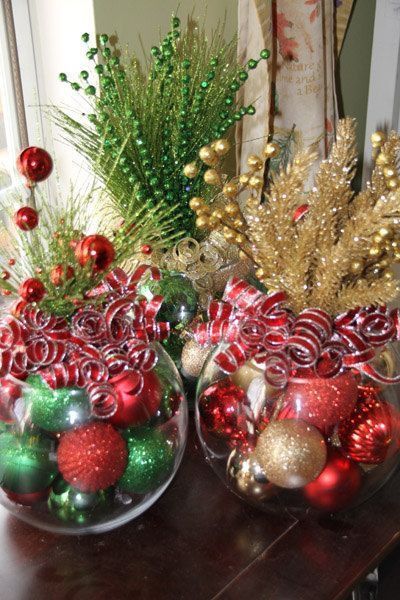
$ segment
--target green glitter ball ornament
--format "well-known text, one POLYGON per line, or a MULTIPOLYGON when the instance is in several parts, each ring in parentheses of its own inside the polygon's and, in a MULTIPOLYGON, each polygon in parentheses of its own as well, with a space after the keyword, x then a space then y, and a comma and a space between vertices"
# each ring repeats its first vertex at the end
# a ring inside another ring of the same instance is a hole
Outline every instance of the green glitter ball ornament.
POLYGON ((114 491, 110 488, 92 493, 85 493, 78 490, 69 484, 59 475, 53 483, 48 500, 48 506, 50 511, 59 519, 65 522, 72 521, 81 524, 86 524, 94 517, 98 519, 102 511, 107 511, 111 505, 114 495, 114 491))
POLYGON ((145 428, 131 429, 126 431, 124 435, 128 445, 128 463, 123 475, 117 484, 121 490, 128 493, 145 494, 155 490, 158 487, 169 477, 172 472, 174 464, 174 453, 172 442, 166 438, 164 434, 159 431, 145 428))
POLYGON ((162 280, 157 281, 151 280, 142 285, 139 290, 149 301, 155 295, 163 295, 164 301, 158 314, 158 321, 166 321, 173 325, 189 323, 196 315, 198 303, 198 295, 188 278, 179 273, 173 272, 163 274, 162 280))
POLYGON ((73 427, 87 422, 91 417, 90 405, 87 394, 84 390, 77 388, 63 388, 52 390, 39 375, 32 375, 28 377, 27 382, 31 387, 24 387, 23 396, 26 405, 29 409, 31 422, 38 427, 47 431, 58 432, 67 430, 73 427))
POLYGON ((50 458, 54 452, 54 442, 39 434, 25 433, 20 436, 8 432, 0 434, 0 481, 2 488, 18 494, 29 494, 47 489, 57 474, 57 463, 50 458))

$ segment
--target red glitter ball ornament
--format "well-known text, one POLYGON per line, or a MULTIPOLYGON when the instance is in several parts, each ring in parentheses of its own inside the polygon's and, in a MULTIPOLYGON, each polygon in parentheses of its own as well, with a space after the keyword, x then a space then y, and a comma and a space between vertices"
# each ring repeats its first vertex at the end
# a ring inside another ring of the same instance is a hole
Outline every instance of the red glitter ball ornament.
POLYGON ((356 403, 358 392, 357 381, 352 372, 347 371, 337 377, 331 378, 321 378, 315 375, 293 378, 289 381, 284 398, 284 406, 293 410, 297 418, 302 419, 312 424, 324 432, 329 431, 331 427, 350 415, 356 403))
POLYGON ((201 395, 199 401, 199 409, 202 425, 207 432, 212 435, 224 439, 234 441, 244 441, 247 436, 246 418, 244 402, 246 394, 242 388, 236 385, 228 378, 219 381, 208 387, 201 395))
POLYGON ((348 419, 341 423, 338 429, 338 433, 341 444, 346 454, 356 462, 368 464, 378 464, 384 461, 388 454, 390 449, 394 450, 398 447, 399 437, 398 417, 391 406, 379 398, 379 393, 373 386, 361 387, 360 397, 355 409, 348 419))
POLYGON ((66 481, 82 492, 95 492, 106 488, 114 484, 122 475, 126 466, 128 453, 125 441, 111 424, 100 422, 94 422, 67 432, 62 435, 58 449, 57 456, 59 469, 66 481))
POLYGON ((104 236, 96 234, 94 235, 87 236, 78 242, 74 250, 76 258, 80 265, 84 266, 89 262, 93 263, 94 269, 98 271, 104 271, 111 265, 115 257, 115 250, 113 244, 104 236))
POLYGON ((49 153, 45 150, 38 147, 32 146, 23 150, 17 158, 17 168, 21 175, 22 175, 30 182, 37 183, 46 179, 51 174, 53 167, 53 162, 49 153))
POLYGON ((303 488, 303 493, 307 501, 313 506, 322 510, 332 512, 340 510, 346 507, 353 501, 361 486, 362 474, 360 467, 348 458, 339 450, 335 448, 330 448, 326 465, 318 477, 303 488))
POLYGON ((0 378, 0 421, 7 423, 12 423, 14 420, 13 410, 16 400, 21 397, 21 386, 6 378, 0 378))
POLYGON ((50 279, 54 286, 59 286, 66 281, 74 277, 75 272, 72 266, 68 265, 66 268, 66 270, 64 265, 59 264, 52 268, 50 272, 50 279))
POLYGON ((45 286, 39 279, 35 278, 29 278, 22 282, 19 288, 18 292, 22 299, 28 302, 40 302, 43 298, 46 292, 45 286))
POLYGON ((31 207, 25 206, 16 211, 13 218, 15 225, 24 231, 29 231, 34 229, 38 225, 39 219, 37 211, 31 207))
POLYGON ((143 387, 139 393, 134 393, 138 383, 138 375, 134 372, 123 372, 110 380, 118 394, 117 409, 113 416, 109 419, 112 424, 117 427, 124 428, 140 425, 149 420, 157 411, 160 405, 162 396, 158 377, 154 372, 151 371, 142 373, 143 379, 143 387))

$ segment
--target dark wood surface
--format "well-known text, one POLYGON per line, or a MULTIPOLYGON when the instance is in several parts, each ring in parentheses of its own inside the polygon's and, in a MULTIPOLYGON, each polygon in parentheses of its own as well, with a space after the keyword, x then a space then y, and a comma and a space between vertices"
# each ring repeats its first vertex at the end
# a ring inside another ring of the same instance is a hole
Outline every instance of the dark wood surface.
POLYGON ((400 472, 374 498, 351 513, 317 521, 307 518, 301 521, 288 514, 270 516, 247 506, 227 490, 205 462, 192 428, 185 458, 176 478, 162 498, 144 516, 117 530, 100 536, 71 537, 57 536, 36 530, 20 522, 0 508, 0 600, 179 600, 329 600, 345 598, 360 578, 378 564, 400 539, 400 472))

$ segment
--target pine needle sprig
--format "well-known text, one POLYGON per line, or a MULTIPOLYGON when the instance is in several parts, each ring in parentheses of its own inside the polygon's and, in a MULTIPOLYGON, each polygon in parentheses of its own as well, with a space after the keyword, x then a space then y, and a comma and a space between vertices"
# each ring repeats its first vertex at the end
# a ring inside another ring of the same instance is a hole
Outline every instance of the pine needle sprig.
MULTIPOLYGON (((115 210, 124 219, 139 207, 171 207, 176 228, 186 235, 197 235, 194 218, 187 204, 192 195, 209 197, 203 178, 204 169, 200 169, 189 177, 183 171, 183 166, 196 160, 198 147, 206 145, 214 138, 222 138, 236 122, 255 111, 253 106, 237 106, 236 93, 260 60, 268 58, 269 52, 263 49, 258 60, 249 60, 245 68, 236 64, 236 39, 224 43, 224 26, 219 24, 209 38, 199 24, 189 19, 185 30, 181 31, 179 19, 173 17, 171 30, 159 45, 152 48, 149 64, 144 68, 135 55, 126 57, 122 63, 110 46, 107 35, 101 35, 99 47, 89 48, 87 56, 99 78, 96 87, 89 82, 89 70, 81 71, 82 84, 69 80, 63 72, 60 77, 78 91, 84 91, 90 105, 87 124, 82 124, 63 110, 53 107, 50 112, 56 124, 60 127, 63 139, 73 145, 80 154, 88 160, 90 166, 105 186, 115 210)), ((88 43, 89 37, 84 33, 83 40, 88 43)))

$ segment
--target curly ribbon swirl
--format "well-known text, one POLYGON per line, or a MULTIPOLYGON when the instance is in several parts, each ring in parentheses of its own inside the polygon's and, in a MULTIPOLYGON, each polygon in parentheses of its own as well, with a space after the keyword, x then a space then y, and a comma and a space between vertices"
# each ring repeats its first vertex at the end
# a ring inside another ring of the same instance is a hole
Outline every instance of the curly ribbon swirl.
POLYGON ((19 317, 9 316, 0 321, 0 377, 10 374, 22 379, 31 373, 38 371, 52 389, 74 386, 86 389, 94 415, 99 418, 110 418, 117 409, 117 392, 112 381, 120 375, 129 373, 136 383, 134 392, 139 393, 143 385, 143 372, 153 369, 157 362, 157 353, 148 345, 153 341, 161 341, 169 336, 169 324, 155 321, 163 300, 159 295, 148 302, 136 292, 142 277, 148 272, 153 279, 160 279, 160 274, 157 269, 148 265, 141 265, 130 277, 121 269, 116 269, 107 276, 102 284, 93 290, 87 297, 102 300, 102 306, 81 308, 74 314, 69 324, 65 319, 45 314, 35 306, 29 305, 22 307, 19 317))
POLYGON ((229 345, 215 356, 215 361, 225 373, 233 373, 251 358, 263 366, 267 383, 278 388, 284 388, 291 374, 298 369, 312 369, 320 377, 334 377, 346 369, 357 369, 380 383, 391 384, 400 382, 400 376, 388 377, 379 373, 371 363, 376 353, 376 349, 400 338, 400 313, 398 309, 391 310, 386 307, 367 307, 347 312, 334 319, 325 311, 315 308, 304 309, 296 318, 290 310, 283 307, 286 297, 284 291, 266 295, 238 278, 232 278, 227 284, 222 301, 211 301, 208 312, 209 321, 198 325, 194 331, 195 340, 201 344, 216 344, 223 341, 229 345))

